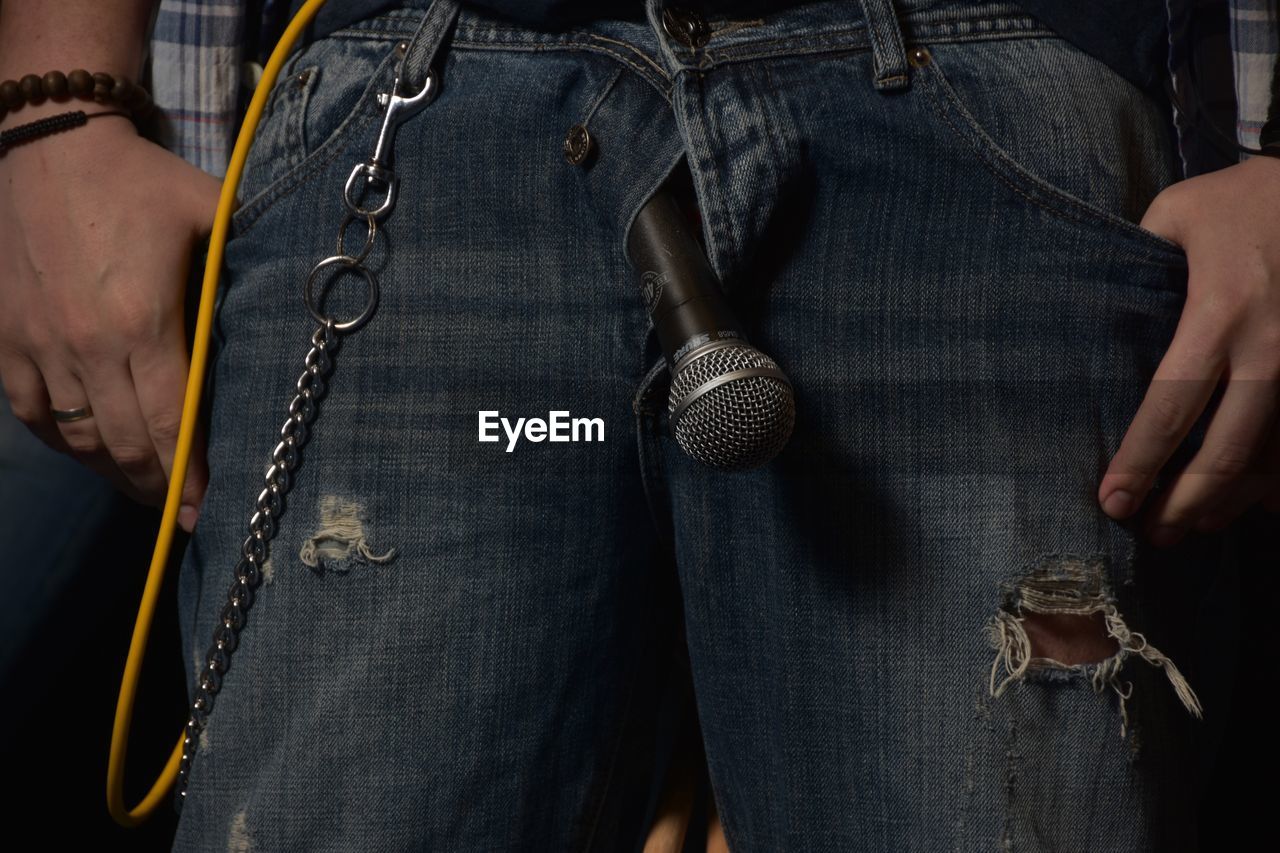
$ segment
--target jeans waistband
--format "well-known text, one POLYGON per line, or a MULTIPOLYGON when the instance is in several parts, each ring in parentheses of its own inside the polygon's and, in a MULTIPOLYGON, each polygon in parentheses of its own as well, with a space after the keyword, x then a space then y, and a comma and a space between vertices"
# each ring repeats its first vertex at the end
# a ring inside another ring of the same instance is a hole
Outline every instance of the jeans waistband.
MULTIPOLYGON (((552 29, 498 17, 487 8, 463 2, 449 42, 463 48, 524 50, 585 49, 613 52, 655 83, 664 86, 683 69, 705 70, 720 64, 767 57, 867 50, 875 51, 874 84, 880 89, 892 89, 904 84, 905 50, 913 44, 937 40, 954 41, 1054 33, 1013 0, 821 0, 814 2, 767 0, 731 5, 722 0, 637 0, 634 15, 595 18, 552 29)), ((402 0, 399 6, 348 27, 347 31, 373 30, 390 35, 412 36, 433 0, 402 0)))

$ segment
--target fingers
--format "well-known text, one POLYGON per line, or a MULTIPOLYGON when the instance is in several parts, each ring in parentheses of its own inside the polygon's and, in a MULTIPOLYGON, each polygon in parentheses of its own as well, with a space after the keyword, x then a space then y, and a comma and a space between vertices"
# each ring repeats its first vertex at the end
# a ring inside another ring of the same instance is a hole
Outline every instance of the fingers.
POLYGON ((1280 425, 1277 425, 1259 459, 1248 474, 1244 476, 1235 488, 1230 489, 1226 498, 1195 523, 1194 528, 1197 532, 1214 532, 1222 529, 1256 503, 1260 503, 1263 509, 1280 513, 1280 425))
MULTIPOLYGON (((98 413, 95 409, 91 417, 71 422, 62 422, 53 420, 51 411, 49 415, 54 429, 72 456, 94 470, 108 475, 134 499, 140 499, 140 494, 118 479, 121 473, 106 448, 98 428, 98 413)), ((57 369, 43 363, 39 366, 50 407, 69 409, 93 405, 80 379, 64 369, 57 369)))
POLYGON ((1098 498, 1107 514, 1117 519, 1124 519, 1135 513, 1148 494, 1158 473, 1184 439, 1212 396, 1225 365, 1224 358, 1215 347, 1202 344, 1186 322, 1184 313, 1184 322, 1180 323, 1168 350, 1158 367, 1142 402, 1100 484, 1098 498))
MULTIPOLYGON (((167 483, 172 474, 184 404, 190 364, 181 328, 178 324, 168 324, 165 336, 153 345, 136 350, 132 355, 130 366, 142 418, 147 427, 152 445, 162 467, 167 483)), ((208 483, 206 448, 203 426, 198 423, 185 476, 179 522, 189 533, 193 527, 208 483)))
MULTIPOLYGON (((16 418, 48 445, 75 458, 104 477, 133 500, 148 505, 161 505, 167 493, 182 412, 189 362, 177 324, 170 324, 172 336, 166 344, 138 351, 133 368, 104 358, 83 381, 60 361, 51 360, 41 367, 26 357, 9 351, 0 358, 0 378, 16 418), (91 416, 73 421, 56 421, 52 414, 51 405, 64 410, 90 406, 91 416)), ((208 481, 205 432, 199 423, 194 437, 183 495, 184 510, 178 520, 188 533, 193 529, 208 481)))
POLYGON ((86 396, 93 413, 91 418, 72 422, 59 422, 58 426, 67 442, 81 459, 106 454, 132 486, 131 495, 144 504, 155 505, 164 498, 167 478, 157 456, 139 407, 132 377, 125 363, 113 359, 104 359, 86 368, 83 384, 61 364, 40 365, 51 397, 60 408, 84 403, 61 403, 60 390, 69 398, 74 394, 86 396), (83 387, 78 393, 71 390, 75 387, 83 387))
POLYGON ((50 409, 51 405, 43 379, 37 367, 29 358, 9 352, 0 358, 0 381, 10 402, 11 409, 15 417, 43 442, 58 451, 71 456, 72 452, 55 425, 50 409))
MULTIPOLYGON (((141 504, 146 502, 145 497, 120 470, 103 444, 93 417, 74 422, 60 423, 52 418, 50 396, 38 365, 26 357, 10 353, 0 364, 4 384, 14 415, 48 446, 74 458, 109 481, 119 490, 141 504), (75 434, 75 446, 68 442, 64 429, 75 434)), ((71 381, 63 380, 58 394, 60 399, 86 400, 87 396, 79 380, 72 377, 71 381)), ((79 407, 66 404, 58 408, 74 408, 79 407)))
POLYGON ((1190 529, 1203 521, 1205 529, 1216 529, 1228 522, 1264 494, 1266 483, 1259 466, 1266 446, 1276 429, 1277 411, 1280 407, 1274 392, 1275 383, 1267 380, 1233 379, 1215 412, 1202 444, 1189 464, 1176 475, 1170 487, 1150 509, 1144 526, 1153 543, 1160 546, 1174 544, 1190 529))

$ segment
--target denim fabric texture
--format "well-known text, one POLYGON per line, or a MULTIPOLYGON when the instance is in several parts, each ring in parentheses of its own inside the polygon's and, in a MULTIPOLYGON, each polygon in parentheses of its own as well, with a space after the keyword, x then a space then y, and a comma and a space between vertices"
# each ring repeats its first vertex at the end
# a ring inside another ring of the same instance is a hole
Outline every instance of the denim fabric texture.
MULTIPOLYGON (((673 675, 671 647, 685 641, 712 789, 733 851, 1190 850, 1201 766, 1226 702, 1212 689, 1221 630, 1201 608, 1233 575, 1229 530, 1159 551, 1098 509, 1095 490, 1175 330, 1186 294, 1187 260, 1179 246, 1137 225, 1148 202, 1180 175, 1169 108, 1005 1, 821 0, 761 18, 708 10, 706 42, 689 46, 671 37, 653 0, 642 17, 545 32, 467 9, 437 38, 438 97, 395 136, 399 199, 368 260, 382 286, 374 318, 342 342, 259 589, 198 751, 174 850, 637 850, 643 841, 662 755, 655 714, 673 675), (778 361, 794 382, 798 415, 792 442, 765 468, 722 474, 685 457, 666 431, 666 370, 623 247, 628 223, 664 178, 688 165, 710 260, 751 341, 778 361), (1174 663, 1205 707, 1200 721, 1180 702, 1170 670, 1122 648, 1112 667, 1038 660, 1000 691, 992 621, 1047 576, 1073 578, 1174 663), (603 443, 479 444, 477 411, 529 418, 557 410, 605 420, 603 443), (574 124, 587 127, 596 150, 584 165, 567 163, 561 145, 574 124)), ((277 83, 250 154, 226 255, 210 371, 210 488, 179 579, 184 648, 194 679, 201 667, 315 323, 300 297, 308 270, 334 250, 347 174, 372 153, 399 55, 430 3, 402 5, 298 48, 277 83)), ((359 279, 338 279, 327 307, 347 317, 364 302, 359 279)))

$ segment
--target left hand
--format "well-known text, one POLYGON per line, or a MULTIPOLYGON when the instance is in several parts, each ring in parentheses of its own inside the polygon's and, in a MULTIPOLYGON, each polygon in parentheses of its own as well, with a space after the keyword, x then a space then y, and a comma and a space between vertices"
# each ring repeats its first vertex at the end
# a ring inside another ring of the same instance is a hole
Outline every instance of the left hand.
POLYGON ((1227 384, 1196 455, 1147 508, 1143 527, 1155 546, 1168 547, 1190 531, 1219 531, 1258 501, 1270 512, 1280 512, 1280 158, 1256 155, 1236 165, 1171 184, 1153 199, 1140 225, 1183 246, 1188 260, 1187 298, 1174 337, 1099 487, 1098 498, 1105 512, 1117 520, 1129 517, 1141 507, 1157 474, 1189 432, 1220 383, 1227 384))

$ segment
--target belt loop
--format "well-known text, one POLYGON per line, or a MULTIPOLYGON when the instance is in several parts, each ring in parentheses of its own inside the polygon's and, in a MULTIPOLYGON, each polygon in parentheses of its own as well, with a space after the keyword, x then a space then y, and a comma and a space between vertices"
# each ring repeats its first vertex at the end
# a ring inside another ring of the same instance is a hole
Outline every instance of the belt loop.
POLYGON ((458 17, 459 7, 457 0, 432 0, 410 42, 397 70, 406 92, 417 93, 425 81, 427 72, 448 32, 458 17))
POLYGON ((881 91, 892 91, 905 89, 909 86, 908 64, 901 31, 892 0, 859 0, 862 9, 873 56, 874 69, 873 86, 881 91))

